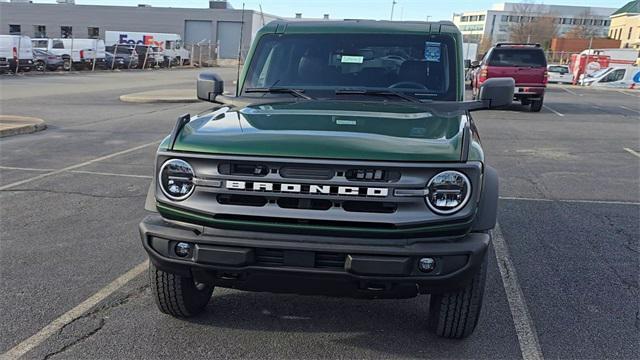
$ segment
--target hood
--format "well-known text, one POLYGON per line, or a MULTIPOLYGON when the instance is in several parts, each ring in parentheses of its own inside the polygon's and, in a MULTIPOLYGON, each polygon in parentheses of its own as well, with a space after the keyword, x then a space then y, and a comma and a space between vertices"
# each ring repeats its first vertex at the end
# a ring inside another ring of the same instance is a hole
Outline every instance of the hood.
POLYGON ((179 134, 174 146, 174 151, 194 152, 199 153, 286 157, 391 161, 461 161, 463 130, 466 119, 464 112, 440 114, 406 103, 331 101, 305 101, 251 106, 236 110, 222 108, 212 113, 192 119, 179 134))

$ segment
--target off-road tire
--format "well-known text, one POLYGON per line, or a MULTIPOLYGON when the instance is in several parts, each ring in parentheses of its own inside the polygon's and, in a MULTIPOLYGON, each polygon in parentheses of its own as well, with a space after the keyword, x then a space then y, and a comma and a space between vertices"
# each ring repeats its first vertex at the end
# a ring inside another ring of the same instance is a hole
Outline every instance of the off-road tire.
POLYGON ((543 104, 543 100, 542 98, 539 100, 533 100, 531 101, 529 111, 532 112, 540 112, 542 108, 543 104))
POLYGON ((431 295, 430 305, 429 328, 437 335, 445 338, 458 339, 462 339, 467 337, 472 334, 478 322, 483 300, 483 295, 485 286, 487 267, 487 256, 485 253, 485 257, 478 271, 473 277, 472 281, 465 287, 457 291, 431 295))
POLYGON ((158 309, 162 312, 179 318, 191 317, 203 311, 212 296, 213 286, 201 284, 197 286, 194 282, 193 278, 184 277, 179 275, 168 273, 158 269, 154 265, 150 263, 149 268, 149 276, 150 286, 158 309))
POLYGON ((72 60, 68 59, 69 58, 63 60, 63 63, 62 67, 64 71, 70 71, 72 66, 71 61, 72 60))

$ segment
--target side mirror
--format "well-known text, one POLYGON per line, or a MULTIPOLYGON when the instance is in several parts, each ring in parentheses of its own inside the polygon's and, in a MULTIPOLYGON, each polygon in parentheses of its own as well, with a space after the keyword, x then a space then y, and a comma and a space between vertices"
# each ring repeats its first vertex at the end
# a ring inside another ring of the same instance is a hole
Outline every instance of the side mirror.
POLYGON ((224 82, 220 76, 215 73, 211 72, 203 72, 198 75, 197 84, 197 95, 198 99, 211 102, 214 102, 216 97, 217 96, 222 94, 224 90, 224 82))
POLYGON ((464 62, 464 68, 467 69, 471 68, 472 67, 471 63, 472 63, 470 59, 465 59, 464 62))
POLYGON ((504 77, 502 78, 491 78, 484 81, 480 87, 479 100, 487 104, 487 108, 492 109, 494 108, 507 106, 511 105, 514 96, 515 82, 513 78, 504 77))
POLYGON ((470 62, 470 67, 475 68, 480 66, 480 62, 476 60, 470 62))

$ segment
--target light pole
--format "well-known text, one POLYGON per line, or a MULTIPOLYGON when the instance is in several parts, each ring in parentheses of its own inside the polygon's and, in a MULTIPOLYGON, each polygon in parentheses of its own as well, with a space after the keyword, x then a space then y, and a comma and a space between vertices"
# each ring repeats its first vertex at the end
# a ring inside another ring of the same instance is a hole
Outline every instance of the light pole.
POLYGON ((393 21, 394 10, 395 6, 397 3, 397 1, 396 0, 392 0, 392 6, 391 11, 390 20, 393 21))

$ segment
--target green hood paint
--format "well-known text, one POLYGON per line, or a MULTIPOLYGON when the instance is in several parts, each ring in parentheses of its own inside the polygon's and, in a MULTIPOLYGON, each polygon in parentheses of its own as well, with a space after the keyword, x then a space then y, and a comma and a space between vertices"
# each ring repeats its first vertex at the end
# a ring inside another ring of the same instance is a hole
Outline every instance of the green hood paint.
POLYGON ((252 106, 235 111, 224 108, 192 120, 181 132, 175 142, 174 151, 217 154, 338 159, 393 161, 433 161, 448 162, 461 160, 463 128, 466 119, 464 114, 437 114, 408 103, 333 101, 303 101, 252 106))

